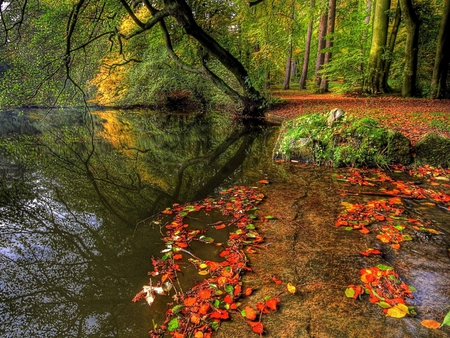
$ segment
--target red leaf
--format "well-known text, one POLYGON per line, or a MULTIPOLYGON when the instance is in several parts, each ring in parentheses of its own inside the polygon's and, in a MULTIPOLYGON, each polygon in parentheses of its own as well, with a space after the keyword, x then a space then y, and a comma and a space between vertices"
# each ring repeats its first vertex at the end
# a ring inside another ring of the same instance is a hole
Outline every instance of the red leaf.
POLYGON ((256 319, 256 316, 257 314, 253 308, 249 306, 246 306, 244 310, 245 312, 246 318, 252 321, 256 319))
POLYGON ((229 317, 229 313, 225 310, 216 309, 212 314, 211 312, 210 318, 213 319, 228 319, 229 317))
POLYGON ((254 333, 262 334, 264 332, 264 328, 262 323, 260 322, 251 322, 249 321, 248 323, 251 327, 254 333))
POLYGON ((281 301, 278 299, 273 297, 266 300, 266 306, 270 309, 276 311, 277 309, 277 304, 281 301))

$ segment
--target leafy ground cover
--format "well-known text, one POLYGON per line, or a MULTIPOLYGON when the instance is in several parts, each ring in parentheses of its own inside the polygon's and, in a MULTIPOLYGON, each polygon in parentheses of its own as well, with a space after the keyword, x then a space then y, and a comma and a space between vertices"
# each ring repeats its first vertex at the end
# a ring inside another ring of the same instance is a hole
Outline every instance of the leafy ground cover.
POLYGON ((293 118, 314 112, 327 112, 334 108, 341 108, 348 114, 360 117, 371 117, 377 120, 391 129, 398 130, 410 139, 413 145, 422 136, 428 132, 432 131, 446 137, 450 137, 450 100, 408 99, 392 96, 366 97, 358 97, 346 96, 338 94, 312 94, 295 91, 276 91, 272 93, 275 97, 281 98, 283 102, 270 111, 270 116, 289 118, 293 118))

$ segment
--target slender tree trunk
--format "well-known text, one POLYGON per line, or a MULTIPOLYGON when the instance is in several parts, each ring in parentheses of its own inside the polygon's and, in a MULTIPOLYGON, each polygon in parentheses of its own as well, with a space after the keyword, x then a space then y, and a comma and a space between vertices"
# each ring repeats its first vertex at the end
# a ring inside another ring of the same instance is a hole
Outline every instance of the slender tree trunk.
POLYGON ((393 91, 388 84, 388 80, 390 69, 392 62, 392 57, 394 50, 397 34, 400 26, 401 20, 401 12, 400 3, 398 2, 395 13, 394 21, 392 26, 392 30, 388 42, 388 56, 385 60, 384 64, 382 84, 383 90, 384 92, 388 92, 393 91))
POLYGON ((328 18, 327 13, 327 9, 325 9, 322 14, 320 18, 319 24, 318 41, 318 50, 315 69, 315 78, 317 86, 320 86, 321 78, 319 72, 324 62, 324 54, 322 50, 325 48, 325 44, 326 44, 325 40, 327 25, 327 20, 328 18))
POLYGON ((290 88, 291 72, 292 57, 293 45, 292 39, 293 31, 293 25, 292 25, 294 17, 294 10, 295 0, 293 0, 291 4, 291 9, 289 19, 290 17, 289 28, 289 42, 288 53, 286 62, 285 75, 284 82, 282 88, 284 90, 286 90, 290 88))
POLYGON ((390 8, 390 0, 376 0, 373 18, 373 29, 371 47, 369 55, 368 70, 368 76, 364 91, 368 92, 373 94, 383 92, 382 83, 382 77, 384 66, 382 57, 387 40, 388 24, 388 17, 387 12, 390 8))
POLYGON ((405 62, 402 87, 402 97, 410 97, 416 94, 417 61, 418 55, 419 21, 419 19, 416 14, 411 0, 400 0, 401 9, 403 14, 407 32, 405 51, 405 62))
POLYGON ((282 88, 284 90, 286 90, 290 88, 291 73, 292 55, 292 42, 291 40, 290 44, 286 62, 285 73, 284 82, 282 88))
POLYGON ((446 85, 450 59, 450 0, 445 0, 445 5, 441 22, 440 30, 437 43, 436 53, 433 72, 431 84, 431 98, 444 98, 446 95, 446 85))
MULTIPOLYGON (((328 50, 325 52, 324 61, 324 65, 328 64, 331 61, 332 53, 330 49, 333 45, 333 38, 329 35, 334 33, 335 20, 336 4, 336 0, 329 0, 328 14, 327 31, 327 36, 325 48, 328 50)), ((321 80, 319 92, 324 93, 328 91, 328 78, 324 75, 321 80)))
POLYGON ((314 19, 313 14, 313 10, 315 6, 315 0, 311 0, 311 2, 310 9, 311 9, 309 22, 307 32, 305 44, 305 52, 303 62, 302 72, 301 77, 299 83, 299 89, 306 89, 306 81, 307 77, 308 69, 310 54, 311 42, 312 34, 314 19))

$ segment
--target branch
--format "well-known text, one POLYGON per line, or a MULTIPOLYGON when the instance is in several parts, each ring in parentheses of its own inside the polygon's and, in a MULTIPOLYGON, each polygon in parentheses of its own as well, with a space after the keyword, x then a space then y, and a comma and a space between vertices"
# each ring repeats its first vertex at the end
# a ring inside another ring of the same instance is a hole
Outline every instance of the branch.
POLYGON ((265 0, 256 0, 254 1, 250 1, 249 3, 249 7, 251 7, 257 5, 265 0))
POLYGON ((134 13, 130 6, 128 4, 125 0, 120 0, 120 1, 122 5, 125 9, 129 15, 137 25, 143 29, 145 27, 144 23, 140 21, 134 13))

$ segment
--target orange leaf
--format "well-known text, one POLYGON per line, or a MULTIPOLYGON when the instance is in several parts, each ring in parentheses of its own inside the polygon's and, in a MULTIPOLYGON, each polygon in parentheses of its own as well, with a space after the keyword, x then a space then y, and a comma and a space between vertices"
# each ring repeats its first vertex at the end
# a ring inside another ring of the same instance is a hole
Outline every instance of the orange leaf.
POLYGON ((197 300, 195 297, 189 297, 184 300, 184 304, 187 306, 191 306, 195 304, 196 304, 197 300))
POLYGON ((228 293, 224 298, 224 302, 228 304, 232 304, 234 300, 233 297, 231 297, 228 293))
POLYGON ((434 320, 422 320, 421 323, 423 326, 432 329, 436 329, 440 327, 441 325, 442 324, 434 320))
POLYGON ((212 313, 211 312, 210 318, 213 319, 227 319, 229 318, 229 314, 226 310, 222 310, 218 309, 217 310, 212 313))
POLYGON ((244 292, 244 295, 247 296, 251 295, 253 291, 253 288, 249 287, 247 287, 244 292))
POLYGON ((203 303, 200 307, 199 311, 197 312, 201 315, 203 315, 207 313, 210 308, 210 304, 208 303, 203 303))
POLYGON ((261 322, 248 322, 248 323, 252 328, 253 332, 260 334, 261 334, 265 331, 264 330, 263 326, 261 322))
POLYGON ((276 275, 272 275, 271 280, 277 284, 278 285, 282 284, 282 281, 279 279, 278 279, 276 275))
POLYGON ((266 303, 267 307, 271 309, 272 310, 276 311, 277 309, 277 305, 280 300, 276 298, 271 298, 267 300, 266 299, 266 303))
POLYGON ((211 295, 211 290, 207 289, 209 290, 203 290, 199 292, 199 297, 202 299, 210 299, 212 294, 211 295))
POLYGON ((190 318, 191 322, 195 324, 199 324, 201 319, 199 315, 195 314, 192 314, 190 318))
POLYGON ((245 312, 246 318, 252 321, 256 319, 256 315, 257 315, 254 309, 249 306, 246 306, 245 308, 245 312))
POLYGON ((183 256, 181 255, 183 254, 175 254, 173 257, 174 260, 181 260, 183 256))

